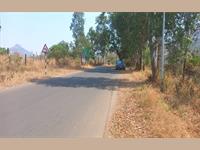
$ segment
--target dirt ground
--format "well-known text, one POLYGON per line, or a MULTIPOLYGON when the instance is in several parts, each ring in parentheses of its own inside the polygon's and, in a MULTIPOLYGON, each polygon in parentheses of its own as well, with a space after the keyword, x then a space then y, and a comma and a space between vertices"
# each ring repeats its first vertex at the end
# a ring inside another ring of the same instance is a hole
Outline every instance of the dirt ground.
POLYGON ((192 137, 200 137, 200 113, 195 109, 193 109, 195 104, 189 103, 183 105, 179 104, 178 107, 172 107, 168 101, 173 100, 173 96, 168 93, 160 93, 159 87, 151 85, 147 80, 150 73, 149 71, 139 72, 133 71, 135 72, 123 74, 123 79, 130 81, 130 86, 124 87, 119 87, 117 104, 114 109, 112 116, 106 125, 105 134, 104 134, 106 138, 169 138, 192 137))

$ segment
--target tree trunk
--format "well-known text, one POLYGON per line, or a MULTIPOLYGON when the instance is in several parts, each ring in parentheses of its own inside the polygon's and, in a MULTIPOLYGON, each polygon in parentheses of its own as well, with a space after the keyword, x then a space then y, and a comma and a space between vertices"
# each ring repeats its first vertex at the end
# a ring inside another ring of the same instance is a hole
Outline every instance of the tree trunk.
POLYGON ((136 60, 135 65, 135 70, 136 70, 140 71, 142 68, 142 63, 141 65, 142 61, 141 52, 138 52, 136 53, 135 62, 136 60))
MULTIPOLYGON (((157 44, 157 68, 160 69, 162 68, 160 68, 161 58, 161 40, 159 40, 159 42, 157 44)), ((159 75, 159 70, 158 73, 159 75)))
POLYGON ((184 57, 183 68, 182 75, 183 81, 185 78, 185 73, 186 63, 186 59, 184 57))
POLYGON ((145 69, 145 52, 144 51, 145 47, 144 46, 142 53, 142 62, 141 63, 143 72, 145 69))
POLYGON ((186 61, 187 63, 186 56, 188 51, 189 50, 185 49, 184 56, 183 64, 182 75, 183 81, 185 79, 186 67, 186 61))
POLYGON ((158 61, 157 63, 158 59, 158 44, 156 43, 154 43, 150 45, 151 59, 151 65, 152 75, 151 79, 153 82, 157 81, 158 75, 158 65, 157 67, 158 61))
POLYGON ((139 59, 138 64, 138 70, 141 71, 142 69, 142 49, 139 54, 138 61, 139 59))
POLYGON ((144 60, 143 47, 140 52, 140 70, 144 70, 143 71, 145 70, 145 65, 144 67, 145 63, 144 65, 144 60))

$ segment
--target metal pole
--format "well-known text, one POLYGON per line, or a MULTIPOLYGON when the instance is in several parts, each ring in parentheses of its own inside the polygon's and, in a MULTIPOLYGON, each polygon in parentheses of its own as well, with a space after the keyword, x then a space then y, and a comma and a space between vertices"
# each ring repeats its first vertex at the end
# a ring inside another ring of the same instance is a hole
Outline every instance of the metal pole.
POLYGON ((165 49, 164 45, 165 47, 164 42, 164 36, 165 32, 164 34, 165 28, 165 12, 163 12, 163 22, 162 37, 162 42, 161 57, 161 68, 160 73, 161 83, 160 88, 161 92, 164 92, 164 49, 165 49))

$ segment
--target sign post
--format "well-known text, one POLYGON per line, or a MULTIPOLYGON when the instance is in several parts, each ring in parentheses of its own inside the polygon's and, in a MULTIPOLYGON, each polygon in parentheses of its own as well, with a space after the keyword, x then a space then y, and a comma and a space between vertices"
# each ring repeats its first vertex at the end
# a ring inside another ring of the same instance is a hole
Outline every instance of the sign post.
POLYGON ((47 55, 49 51, 49 50, 46 44, 43 46, 42 53, 44 53, 45 61, 45 76, 47 73, 47 55))

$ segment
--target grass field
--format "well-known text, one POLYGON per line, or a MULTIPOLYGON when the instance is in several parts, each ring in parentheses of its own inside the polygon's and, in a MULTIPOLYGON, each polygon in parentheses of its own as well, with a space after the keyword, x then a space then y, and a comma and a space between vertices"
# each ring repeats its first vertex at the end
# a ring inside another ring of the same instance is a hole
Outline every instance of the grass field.
POLYGON ((33 58, 27 58, 27 61, 25 65, 25 59, 18 56, 16 56, 0 55, 0 89, 3 88, 12 86, 31 81, 33 79, 39 79, 54 76, 64 75, 68 73, 76 70, 80 70, 81 68, 79 61, 75 59, 69 58, 66 59, 63 65, 57 65, 54 59, 48 59, 47 63, 47 72, 45 75, 45 61, 43 57, 33 58))

